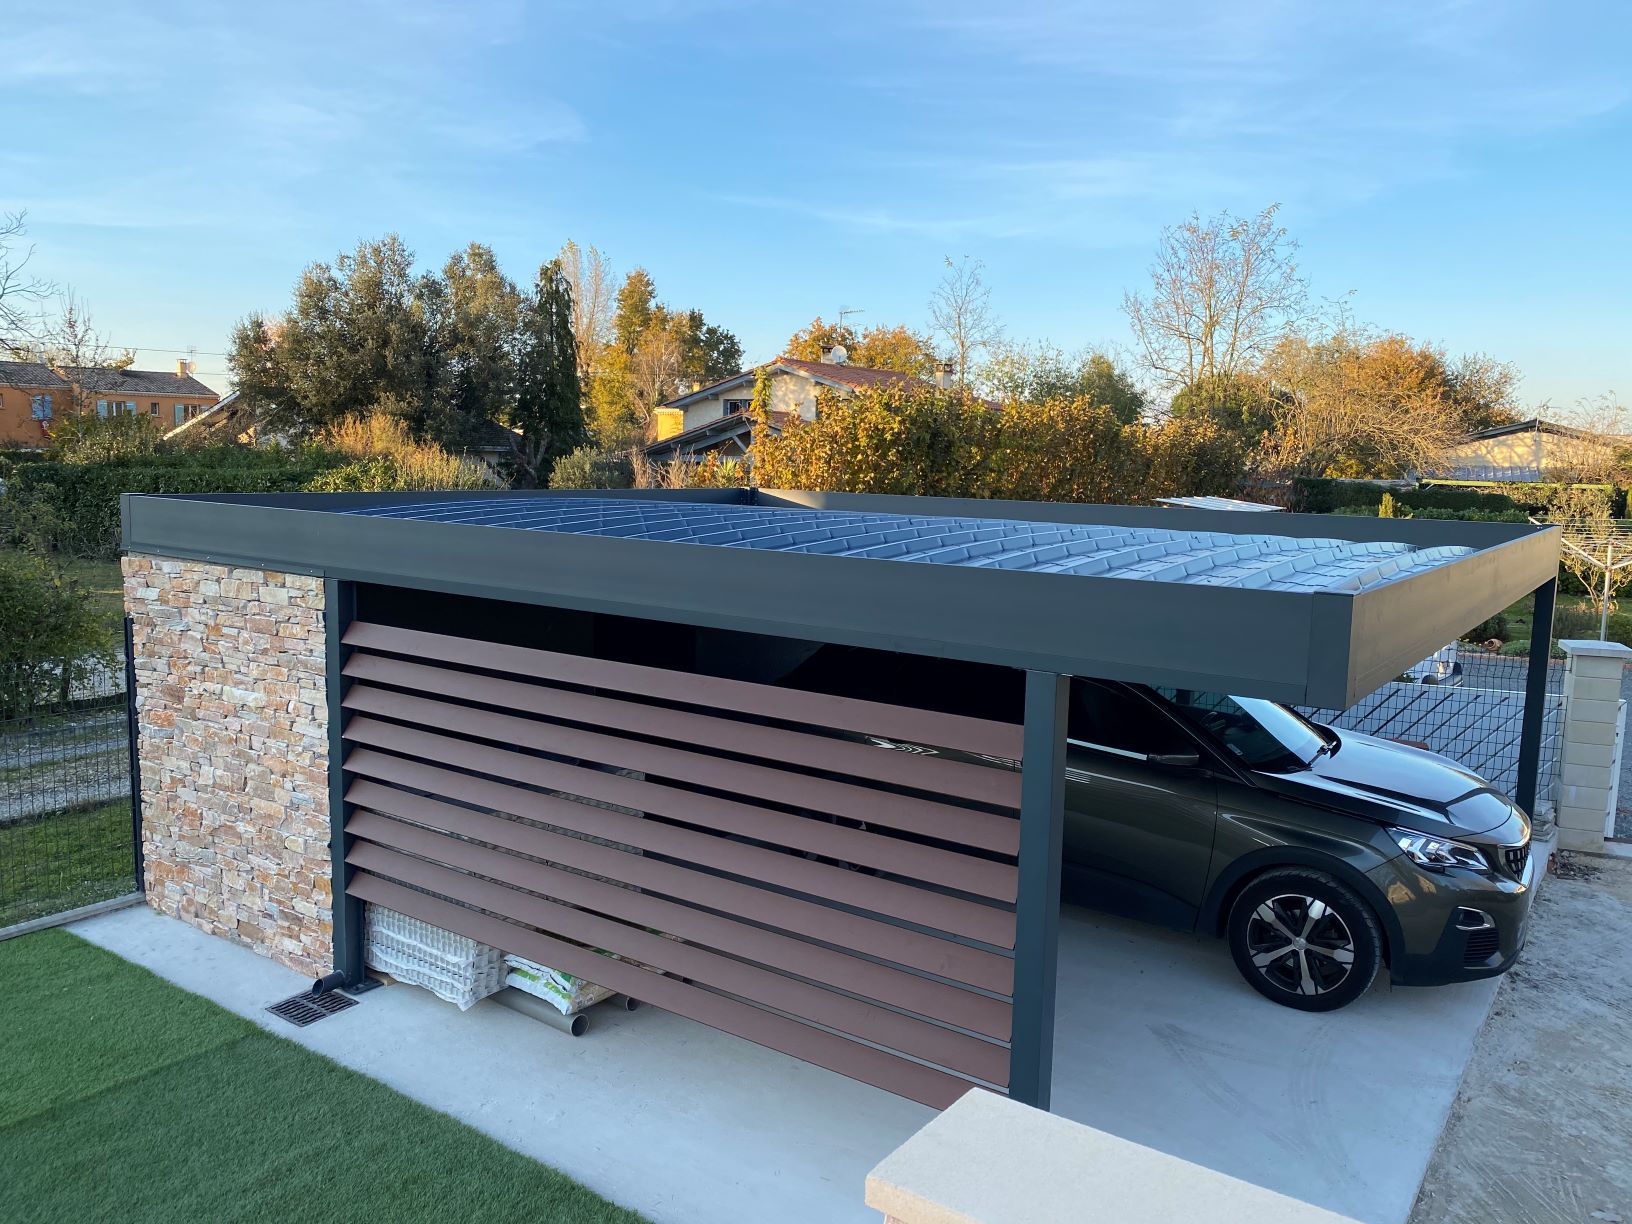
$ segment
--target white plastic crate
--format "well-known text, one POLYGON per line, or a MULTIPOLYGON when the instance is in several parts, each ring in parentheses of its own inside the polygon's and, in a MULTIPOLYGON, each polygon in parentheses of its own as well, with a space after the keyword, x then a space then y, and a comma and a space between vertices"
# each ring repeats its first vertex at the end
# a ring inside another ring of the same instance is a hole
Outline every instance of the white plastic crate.
POLYGON ((465 1010, 504 987, 506 970, 502 951, 380 906, 365 905, 364 956, 368 966, 424 988, 465 1010))

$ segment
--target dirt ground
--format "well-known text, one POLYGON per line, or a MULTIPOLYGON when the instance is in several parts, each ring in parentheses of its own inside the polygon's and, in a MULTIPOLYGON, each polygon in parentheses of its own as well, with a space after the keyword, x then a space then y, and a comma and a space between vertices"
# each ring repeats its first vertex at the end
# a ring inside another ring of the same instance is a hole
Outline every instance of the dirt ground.
POLYGON ((1467 1070, 1411 1217, 1412 1224, 1537 1224, 1557 1222, 1632 1224, 1632 860, 1561 854, 1536 899, 1529 943, 1518 965, 1505 979, 1467 1070))

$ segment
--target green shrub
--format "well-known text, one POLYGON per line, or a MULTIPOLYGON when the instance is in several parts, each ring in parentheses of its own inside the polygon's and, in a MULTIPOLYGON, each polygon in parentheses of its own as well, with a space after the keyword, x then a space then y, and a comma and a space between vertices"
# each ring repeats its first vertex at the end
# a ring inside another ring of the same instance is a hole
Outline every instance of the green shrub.
MULTIPOLYGON (((1530 647, 1530 638, 1510 641, 1503 645, 1499 651, 1500 655, 1510 657, 1523 657, 1528 655, 1530 647)), ((1550 657, 1554 659, 1561 659, 1565 657, 1564 652, 1554 643, 1550 652, 1550 657)))
POLYGON ((632 457, 626 452, 607 452, 588 445, 578 448, 559 458, 551 471, 549 485, 550 489, 624 489, 634 487, 635 473, 632 457))
POLYGON ((74 681, 91 670, 112 666, 112 641, 95 603, 48 558, 30 553, 0 552, 0 720, 22 718, 45 708, 67 705, 74 681))
POLYGON ((151 456, 163 446, 163 430, 155 417, 139 414, 122 414, 105 418, 87 413, 65 415, 53 424, 49 460, 57 462, 89 464, 127 461, 151 456))
POLYGON ((1608 617, 1607 632, 1608 640, 1617 642, 1624 645, 1632 646, 1632 613, 1620 612, 1615 612, 1608 617))
POLYGON ((263 451, 232 446, 171 453, 157 453, 135 461, 91 464, 48 462, 18 466, 8 476, 2 514, 10 539, 0 543, 32 542, 73 557, 112 558, 120 547, 120 494, 131 493, 290 492, 301 490, 322 473, 342 461, 339 457, 268 448, 263 451))
POLYGON ((1600 625, 1600 615, 1598 609, 1589 604, 1570 601, 1562 601, 1556 606, 1550 635, 1555 639, 1597 639, 1600 625))

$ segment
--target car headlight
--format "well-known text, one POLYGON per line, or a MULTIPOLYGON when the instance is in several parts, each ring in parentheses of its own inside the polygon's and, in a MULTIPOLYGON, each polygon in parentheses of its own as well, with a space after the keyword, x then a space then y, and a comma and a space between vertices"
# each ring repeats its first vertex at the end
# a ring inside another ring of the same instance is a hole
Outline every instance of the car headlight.
POLYGON ((1480 850, 1472 846, 1407 829, 1392 828, 1388 831, 1400 848, 1414 863, 1431 868, 1458 866, 1484 871, 1490 870, 1489 863, 1480 850))

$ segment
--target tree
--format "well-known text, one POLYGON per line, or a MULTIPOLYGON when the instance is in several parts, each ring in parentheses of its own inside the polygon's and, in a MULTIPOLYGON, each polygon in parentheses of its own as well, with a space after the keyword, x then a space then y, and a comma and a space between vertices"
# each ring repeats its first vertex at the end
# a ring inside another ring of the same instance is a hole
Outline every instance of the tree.
POLYGON ((1257 445, 1276 427, 1276 391, 1267 378, 1251 373, 1215 374, 1185 385, 1172 398, 1168 411, 1170 418, 1184 420, 1205 420, 1235 435, 1248 449, 1257 445))
POLYGON ((524 301, 517 287, 501 272, 491 248, 474 243, 448 260, 443 271, 442 313, 435 330, 440 351, 438 364, 441 382, 435 401, 440 419, 430 429, 445 445, 475 442, 480 424, 497 420, 507 413, 515 393, 518 330, 524 301))
POLYGON ((305 436, 344 417, 380 409, 402 417, 415 436, 425 436, 448 418, 436 401, 446 386, 440 323, 445 310, 445 284, 435 277, 415 275, 412 253, 396 235, 360 243, 353 253, 339 255, 333 264, 313 263, 300 275, 291 308, 274 322, 252 314, 234 330, 228 362, 245 403, 265 410, 271 431, 305 436))
POLYGON ((0 549, 0 624, 6 628, 0 635, 0 721, 26 717, 47 706, 66 708, 76 678, 102 671, 112 662, 112 643, 97 603, 46 556, 0 549))
POLYGON ((35 312, 39 303, 54 291, 54 286, 27 271, 33 255, 33 247, 23 247, 22 242, 26 234, 26 213, 0 213, 0 355, 13 355, 22 360, 30 351, 36 336, 35 312))
POLYGON ((1278 339, 1304 318, 1306 287, 1293 260, 1298 246, 1276 222, 1279 205, 1271 205, 1249 220, 1222 213, 1205 221, 1196 213, 1187 222, 1164 229, 1151 275, 1150 296, 1128 292, 1122 303, 1149 369, 1169 388, 1189 387, 1218 376, 1229 377, 1251 368, 1278 339))
POLYGON ((794 333, 783 348, 783 355, 799 360, 821 361, 824 347, 843 345, 847 352, 847 363, 861 368, 892 370, 928 380, 935 372, 931 339, 903 325, 876 325, 859 333, 849 325, 827 324, 818 316, 806 327, 794 333))
POLYGON ((557 257, 572 293, 574 334, 577 347, 580 378, 586 384, 593 378, 601 350, 607 342, 612 326, 612 291, 610 261, 597 247, 581 248, 571 240, 565 243, 557 257))
POLYGON ((557 459, 587 442, 576 356, 571 287, 559 258, 541 267, 534 289, 524 306, 514 422, 521 432, 516 447, 516 463, 524 487, 544 487, 557 459))
POLYGON ((41 360, 62 375, 70 383, 61 415, 81 415, 91 411, 100 391, 105 399, 108 374, 130 367, 135 359, 135 351, 113 349, 95 326, 88 309, 71 290, 64 290, 58 298, 58 310, 53 318, 41 320, 39 332, 41 360))
POLYGON ((932 295, 929 308, 933 329, 947 344, 952 352, 960 388, 967 385, 974 357, 987 349, 1001 337, 1001 329, 990 306, 990 289, 985 285, 982 275, 983 264, 966 256, 958 264, 945 256, 946 273, 932 295))
POLYGON ((627 354, 633 353, 642 335, 651 327, 656 307, 655 284, 649 273, 642 267, 636 267, 628 273, 616 296, 612 325, 615 343, 627 354))
POLYGON ((1088 348, 1070 356, 1057 346, 1044 342, 1034 344, 1000 343, 994 346, 990 359, 982 367, 979 380, 986 394, 1002 403, 1042 402, 1054 399, 1082 399, 1109 408, 1120 423, 1131 424, 1142 418, 1147 404, 1144 395, 1112 357, 1088 348))
POLYGON ((1394 478, 1423 470, 1464 433, 1458 408, 1450 396, 1437 353, 1398 334, 1365 332, 1357 329, 1314 340, 1289 334, 1264 358, 1263 371, 1276 388, 1273 433, 1263 452, 1270 468, 1289 475, 1394 478))

